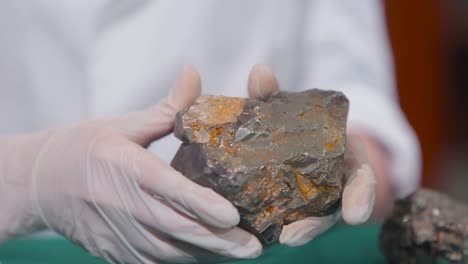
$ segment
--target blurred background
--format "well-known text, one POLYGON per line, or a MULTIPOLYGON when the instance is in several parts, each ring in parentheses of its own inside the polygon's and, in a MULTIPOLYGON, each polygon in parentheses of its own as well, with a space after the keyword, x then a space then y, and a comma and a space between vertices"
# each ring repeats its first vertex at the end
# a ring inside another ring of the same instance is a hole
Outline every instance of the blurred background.
POLYGON ((409 120, 419 136, 423 153, 423 186, 447 192, 461 200, 468 202, 468 72, 468 0, 386 0, 386 8, 389 34, 395 58, 397 80, 401 104, 409 120))

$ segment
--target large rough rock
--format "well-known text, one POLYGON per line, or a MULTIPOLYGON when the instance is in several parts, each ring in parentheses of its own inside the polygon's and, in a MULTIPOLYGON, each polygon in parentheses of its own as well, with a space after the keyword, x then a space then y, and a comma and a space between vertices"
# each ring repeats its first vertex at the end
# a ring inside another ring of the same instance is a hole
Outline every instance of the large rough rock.
POLYGON ((283 225, 311 216, 323 216, 334 212, 340 205, 343 186, 343 169, 348 101, 341 92, 314 90, 297 93, 287 92, 278 92, 263 102, 251 99, 216 96, 202 96, 189 108, 178 113, 174 134, 183 141, 171 165, 190 179, 204 186, 211 188, 232 202, 239 210, 241 217, 240 226, 254 234, 266 245, 278 240, 283 225))
POLYGON ((443 258, 450 261, 468 263, 468 207, 452 199, 446 195, 430 190, 422 189, 404 199, 397 201, 392 214, 384 223, 380 237, 380 243, 382 251, 387 257, 391 263, 411 264, 416 263, 436 263, 436 258, 443 258))

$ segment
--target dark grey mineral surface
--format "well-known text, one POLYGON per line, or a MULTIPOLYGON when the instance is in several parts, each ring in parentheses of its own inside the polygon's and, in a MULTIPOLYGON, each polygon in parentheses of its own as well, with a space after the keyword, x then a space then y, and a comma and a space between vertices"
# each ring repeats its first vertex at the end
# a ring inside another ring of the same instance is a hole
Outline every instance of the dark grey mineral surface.
POLYGON ((262 101, 251 99, 216 96, 200 96, 191 107, 178 113, 175 128, 175 136, 184 141, 170 165, 198 184, 211 188, 232 202, 239 210, 241 217, 240 226, 258 237, 262 243, 267 244, 277 241, 284 225, 311 216, 323 216, 334 212, 340 205, 343 183, 343 168, 348 107, 348 101, 342 93, 338 92, 313 89, 298 93, 288 92, 279 92, 262 101))
POLYGON ((468 207, 448 197, 447 195, 430 190, 422 189, 404 199, 397 201, 392 214, 385 222, 380 237, 380 243, 382 251, 387 257, 391 263, 436 263, 436 259, 441 258, 454 262, 468 263, 468 207))

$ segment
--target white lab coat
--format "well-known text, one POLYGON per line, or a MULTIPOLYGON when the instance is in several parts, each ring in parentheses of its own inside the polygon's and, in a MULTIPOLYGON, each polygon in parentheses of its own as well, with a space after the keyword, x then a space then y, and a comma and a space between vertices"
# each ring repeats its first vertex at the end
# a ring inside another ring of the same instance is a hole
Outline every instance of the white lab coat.
MULTIPOLYGON (((191 1, 103 0, 71 1, 31 0, 27 1, 0 1, 0 133, 13 133, 37 130, 47 127, 66 124, 80 120, 120 114, 140 109, 155 103, 166 95, 183 63, 193 64, 201 73, 204 93, 246 97, 247 74, 254 63, 268 64, 277 75, 282 89, 297 90, 313 88, 342 90, 351 101, 349 126, 366 130, 386 147, 392 155, 393 180, 399 196, 407 194, 417 186, 419 180, 420 160, 417 140, 398 105, 393 73, 393 67, 384 24, 384 14, 379 0, 345 0, 276 1, 266 0, 221 1, 217 0, 191 1)), ((152 145, 151 150, 169 162, 180 142, 171 136, 152 145)))

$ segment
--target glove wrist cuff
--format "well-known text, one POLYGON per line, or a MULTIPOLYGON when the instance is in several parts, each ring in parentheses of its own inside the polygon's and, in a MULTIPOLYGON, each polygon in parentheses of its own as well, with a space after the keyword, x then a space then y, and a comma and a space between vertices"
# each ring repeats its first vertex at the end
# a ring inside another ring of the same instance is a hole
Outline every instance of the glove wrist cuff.
POLYGON ((46 225, 38 213, 34 204, 32 194, 33 189, 31 185, 33 168, 37 157, 41 150, 43 145, 50 136, 51 130, 28 134, 23 134, 11 136, 4 136, 0 137, 0 200, 4 201, 1 208, 0 221, 0 243, 14 237, 41 230, 46 228, 46 225))

